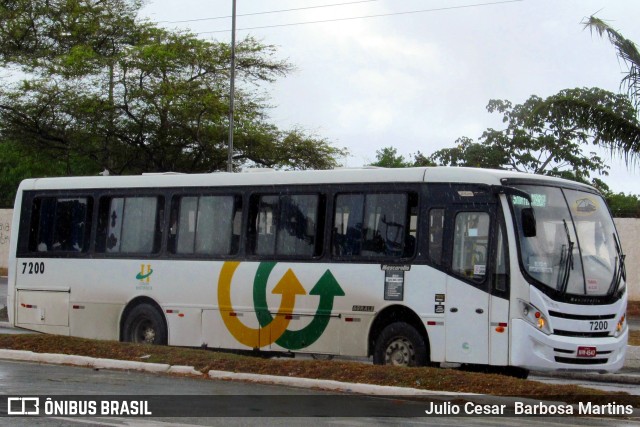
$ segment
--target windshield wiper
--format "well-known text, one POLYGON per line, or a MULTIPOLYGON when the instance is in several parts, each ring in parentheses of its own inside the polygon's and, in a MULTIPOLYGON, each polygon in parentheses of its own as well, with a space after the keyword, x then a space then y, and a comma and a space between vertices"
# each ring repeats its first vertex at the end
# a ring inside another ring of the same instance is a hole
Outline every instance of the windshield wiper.
POLYGON ((616 291, 620 284, 621 280, 624 280, 626 283, 626 274, 625 259, 626 255, 623 254, 621 244, 617 235, 613 232, 613 237, 617 254, 616 258, 617 260, 615 267, 614 275, 614 279, 612 284, 612 288, 609 290, 609 294, 616 291))
POLYGON ((564 227, 567 239, 567 245, 562 245, 560 264, 562 267, 562 275, 559 274, 558 277, 560 286, 559 289, 561 293, 565 293, 569 282, 570 275, 570 271, 574 269, 573 254, 574 243, 571 240, 569 229, 566 220, 563 220, 564 227))

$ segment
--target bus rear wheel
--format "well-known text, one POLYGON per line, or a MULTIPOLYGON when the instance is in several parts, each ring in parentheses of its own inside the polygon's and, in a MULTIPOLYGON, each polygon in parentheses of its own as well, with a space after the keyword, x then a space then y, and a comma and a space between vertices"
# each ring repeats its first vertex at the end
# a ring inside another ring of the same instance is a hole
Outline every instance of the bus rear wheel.
POLYGON ((426 365, 428 360, 427 351, 425 340, 417 330, 412 326, 403 322, 396 322, 388 325, 381 332, 375 342, 373 358, 373 363, 379 365, 414 366, 422 366, 426 365))
POLYGON ((161 313, 154 306, 144 303, 136 306, 128 313, 123 326, 123 340, 127 342, 167 345, 167 329, 161 313))

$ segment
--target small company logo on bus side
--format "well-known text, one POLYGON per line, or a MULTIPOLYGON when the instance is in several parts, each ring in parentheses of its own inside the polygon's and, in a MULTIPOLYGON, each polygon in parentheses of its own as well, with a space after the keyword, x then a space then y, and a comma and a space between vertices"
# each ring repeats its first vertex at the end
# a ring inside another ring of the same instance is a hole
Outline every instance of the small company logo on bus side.
POLYGON ((150 283, 150 276, 152 275, 153 271, 150 264, 144 265, 146 264, 141 264, 140 268, 140 272, 136 275, 136 279, 147 284, 150 283), (146 273, 145 270, 145 266, 146 268, 146 273))

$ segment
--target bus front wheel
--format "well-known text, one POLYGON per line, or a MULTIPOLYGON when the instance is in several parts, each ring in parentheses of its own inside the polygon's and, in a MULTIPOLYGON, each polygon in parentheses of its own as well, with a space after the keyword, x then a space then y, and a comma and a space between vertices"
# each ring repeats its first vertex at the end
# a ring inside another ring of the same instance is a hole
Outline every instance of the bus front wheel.
POLYGON ((124 341, 128 342, 167 345, 167 329, 161 313, 154 306, 144 303, 136 306, 128 313, 123 326, 123 335, 124 341))
POLYGON ((425 340, 417 330, 412 326, 403 322, 396 322, 388 325, 381 332, 375 342, 373 357, 373 363, 379 365, 414 366, 425 366, 428 358, 425 340))

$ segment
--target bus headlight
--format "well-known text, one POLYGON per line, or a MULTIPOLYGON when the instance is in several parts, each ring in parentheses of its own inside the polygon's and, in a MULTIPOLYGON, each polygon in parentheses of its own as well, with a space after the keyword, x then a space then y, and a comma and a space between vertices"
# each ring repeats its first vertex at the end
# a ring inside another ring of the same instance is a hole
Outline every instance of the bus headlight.
POLYGON ((551 334, 551 329, 548 321, 543 313, 533 305, 521 300, 519 300, 521 311, 524 319, 526 320, 537 329, 548 335, 551 334))

